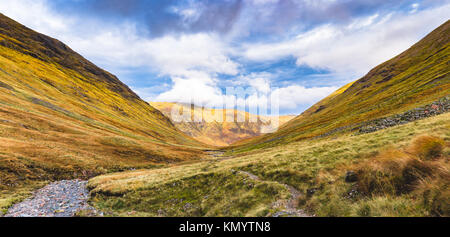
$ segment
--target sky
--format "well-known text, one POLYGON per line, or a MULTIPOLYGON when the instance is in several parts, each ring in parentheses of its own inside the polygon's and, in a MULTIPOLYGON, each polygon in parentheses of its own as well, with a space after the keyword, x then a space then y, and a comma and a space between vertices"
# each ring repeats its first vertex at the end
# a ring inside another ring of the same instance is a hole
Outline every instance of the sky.
MULTIPOLYGON (((253 88, 258 98, 275 94, 280 95, 279 105, 281 114, 299 114, 340 87, 365 75, 370 69, 402 52, 449 19, 450 0, 294 0, 82 0, 0 0, 0 12, 32 29, 60 40, 97 65, 116 75, 143 99, 149 101, 183 102, 220 108, 225 100, 231 99, 225 93, 228 87, 253 88)), ((264 100, 255 100, 247 106, 256 106, 264 100)))

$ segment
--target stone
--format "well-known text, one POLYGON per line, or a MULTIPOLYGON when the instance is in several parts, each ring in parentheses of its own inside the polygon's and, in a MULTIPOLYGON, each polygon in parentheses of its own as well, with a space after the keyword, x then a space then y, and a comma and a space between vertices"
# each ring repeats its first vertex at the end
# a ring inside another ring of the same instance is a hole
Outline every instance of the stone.
POLYGON ((351 183, 352 182, 356 182, 358 179, 357 174, 353 171, 347 171, 346 175, 345 176, 345 182, 351 183))

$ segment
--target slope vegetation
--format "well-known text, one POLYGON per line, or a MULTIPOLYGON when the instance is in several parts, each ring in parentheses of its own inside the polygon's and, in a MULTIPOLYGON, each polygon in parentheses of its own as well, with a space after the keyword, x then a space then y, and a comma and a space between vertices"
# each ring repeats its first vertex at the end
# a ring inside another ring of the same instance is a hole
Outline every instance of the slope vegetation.
MULTIPOLYGON (((199 118, 187 122, 183 121, 179 122, 173 121, 175 126, 188 135, 204 143, 216 146, 226 146, 243 139, 246 139, 260 135, 265 126, 269 126, 271 117, 265 116, 258 116, 256 123, 249 120, 249 116, 254 116, 247 112, 236 110, 211 109, 207 108, 192 107, 189 105, 164 102, 151 102, 150 104, 168 117, 171 118, 172 109, 183 109, 186 111, 190 111, 190 118, 199 118), (245 122, 238 122, 237 117, 243 118, 245 122), (232 118, 232 122, 227 122, 226 117, 232 118), (217 120, 215 118, 219 115, 221 119, 217 120)), ((287 116, 279 116, 279 126, 287 122, 295 116, 285 115, 287 116)))
POLYGON ((296 201, 298 209, 317 216, 450 216, 449 195, 449 168, 448 158, 450 154, 450 113, 433 117, 367 134, 361 134, 356 136, 342 135, 335 139, 305 140, 265 149, 257 153, 242 155, 230 159, 213 157, 206 161, 164 168, 130 171, 98 176, 89 181, 93 204, 107 215, 116 216, 272 216, 283 209, 282 204, 291 198, 286 185, 293 187, 300 192, 296 201), (349 180, 350 174, 356 175, 356 180, 349 180), (257 179, 244 175, 250 174, 257 179))
POLYGON ((90 177, 96 174, 139 167, 150 167, 160 164, 177 162, 201 158, 202 154, 198 149, 206 146, 189 137, 174 127, 168 118, 145 102, 113 75, 97 67, 59 41, 33 31, 0 14, 0 189, 8 189, 30 181, 46 180, 79 177, 90 177))
POLYGON ((430 103, 450 94, 449 58, 450 54, 450 22, 449 20, 412 47, 396 57, 376 67, 365 76, 355 82, 345 86, 336 92, 321 101, 300 115, 283 126, 278 132, 264 136, 234 144, 233 151, 247 151, 284 144, 294 141, 321 136, 321 135, 343 133, 358 129, 364 122, 404 112, 430 103))

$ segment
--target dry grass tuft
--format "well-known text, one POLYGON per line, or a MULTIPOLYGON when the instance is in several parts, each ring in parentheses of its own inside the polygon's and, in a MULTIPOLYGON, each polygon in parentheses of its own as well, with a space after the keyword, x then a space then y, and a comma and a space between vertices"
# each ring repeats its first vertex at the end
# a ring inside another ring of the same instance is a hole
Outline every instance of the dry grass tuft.
POLYGON ((418 181, 428 177, 431 177, 438 168, 436 165, 426 162, 420 160, 415 157, 411 156, 400 150, 391 149, 383 152, 373 159, 365 163, 361 164, 357 170, 358 180, 358 190, 362 193, 368 195, 378 195, 382 194, 386 195, 398 195, 403 193, 407 193, 413 190, 418 181))
POLYGON ((411 147, 411 151, 417 156, 422 159, 426 160, 430 160, 438 158, 442 156, 445 145, 445 141, 443 139, 433 136, 424 135, 415 139, 411 147))
POLYGON ((436 216, 450 216, 450 193, 449 189, 450 181, 450 175, 448 161, 443 153, 445 147, 445 143, 443 139, 433 136, 423 135, 413 140, 411 145, 405 149, 389 149, 366 161, 358 164, 354 167, 357 172, 358 179, 356 188, 363 196, 370 197, 401 197, 407 195, 414 197, 423 208, 428 211, 429 215, 436 216))

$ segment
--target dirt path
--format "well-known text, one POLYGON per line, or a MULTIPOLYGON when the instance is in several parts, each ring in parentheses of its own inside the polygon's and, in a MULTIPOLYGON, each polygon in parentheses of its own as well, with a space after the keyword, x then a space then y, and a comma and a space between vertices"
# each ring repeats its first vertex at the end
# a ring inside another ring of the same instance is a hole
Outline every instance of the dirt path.
MULTIPOLYGON (((288 189, 291 195, 290 199, 286 201, 277 201, 275 205, 280 206, 280 205, 284 207, 284 209, 283 210, 272 215, 272 217, 279 217, 283 216, 294 217, 311 217, 310 215, 306 214, 304 210, 300 209, 298 209, 298 198, 302 195, 298 190, 293 187, 286 184, 281 184, 283 185, 288 189)), ((240 171, 238 172, 247 176, 251 179, 254 180, 261 181, 261 179, 257 176, 251 173, 244 171, 240 171)))
POLYGON ((102 213, 98 212, 92 207, 88 205, 89 193, 86 187, 88 181, 76 180, 65 180, 52 183, 39 190, 35 191, 32 197, 20 203, 13 205, 8 211, 5 217, 71 217, 81 211, 88 213, 94 216, 102 216, 102 213))

